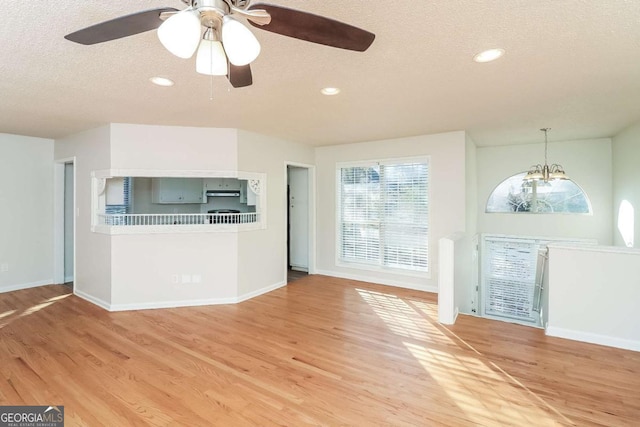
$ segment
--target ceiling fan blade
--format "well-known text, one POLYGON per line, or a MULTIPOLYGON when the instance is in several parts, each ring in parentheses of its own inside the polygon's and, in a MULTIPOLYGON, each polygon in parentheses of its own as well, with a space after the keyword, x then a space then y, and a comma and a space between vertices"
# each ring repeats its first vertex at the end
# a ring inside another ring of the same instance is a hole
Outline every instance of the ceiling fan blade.
POLYGON ((271 22, 262 26, 249 20, 250 24, 257 28, 299 39, 329 46, 356 51, 365 51, 371 45, 375 38, 374 34, 359 28, 321 16, 273 5, 263 4, 252 4, 249 9, 263 9, 271 16, 271 22))
POLYGON ((270 15, 266 11, 262 9, 241 9, 231 5, 230 7, 233 13, 236 13, 242 16, 256 24, 262 26, 270 23, 271 19, 270 15))
POLYGON ((64 38, 71 41, 85 45, 90 45, 113 40, 137 34, 158 28, 164 21, 160 17, 163 12, 177 12, 177 9, 171 8, 158 8, 127 15, 97 24, 66 35, 64 38))
POLYGON ((228 78, 231 84, 235 88, 239 88, 248 86, 252 85, 252 74, 251 70, 250 65, 236 66, 228 62, 228 78))

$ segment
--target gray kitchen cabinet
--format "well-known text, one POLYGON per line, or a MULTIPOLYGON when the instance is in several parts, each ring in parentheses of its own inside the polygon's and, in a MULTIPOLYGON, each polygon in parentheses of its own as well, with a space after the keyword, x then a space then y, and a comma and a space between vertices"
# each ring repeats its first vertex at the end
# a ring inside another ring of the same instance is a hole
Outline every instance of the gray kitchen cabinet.
POLYGON ((152 178, 152 202, 160 204, 186 204, 203 203, 203 178, 152 178))
POLYGON ((229 190, 240 191, 241 187, 240 182, 237 178, 204 178, 204 190, 229 190))
POLYGON ((242 204, 247 204, 247 181, 245 180, 239 180, 240 184, 240 198, 239 202, 242 204))

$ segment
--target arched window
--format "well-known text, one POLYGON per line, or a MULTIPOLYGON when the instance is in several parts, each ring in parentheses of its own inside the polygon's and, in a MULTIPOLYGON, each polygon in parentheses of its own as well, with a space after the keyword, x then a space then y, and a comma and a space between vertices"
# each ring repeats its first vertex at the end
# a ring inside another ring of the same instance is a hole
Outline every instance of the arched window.
POLYGON ((489 198, 486 207, 486 213, 542 213, 547 214, 560 213, 592 214, 591 204, 586 194, 576 183, 569 179, 565 180, 555 180, 547 182, 537 181, 526 182, 522 179, 527 173, 523 172, 512 176, 503 181, 494 189, 489 198))

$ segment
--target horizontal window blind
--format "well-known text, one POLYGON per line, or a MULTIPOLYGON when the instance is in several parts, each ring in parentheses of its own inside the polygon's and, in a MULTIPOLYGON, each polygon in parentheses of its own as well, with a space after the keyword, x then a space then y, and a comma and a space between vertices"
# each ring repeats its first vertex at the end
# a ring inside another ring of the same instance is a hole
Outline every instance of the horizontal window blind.
POLYGON ((487 286, 485 302, 485 314, 507 317, 535 322, 536 316, 533 312, 533 308, 537 271, 539 245, 534 242, 526 241, 519 242, 485 239, 486 261, 486 282, 487 286))
POLYGON ((107 204, 105 207, 105 214, 127 214, 131 213, 131 201, 132 181, 132 177, 123 177, 123 204, 107 204))
POLYGON ((351 262, 418 271, 428 271, 428 207, 428 164, 426 160, 419 161, 384 162, 363 166, 358 165, 341 167, 339 172, 339 204, 340 228, 339 257, 341 261, 351 262))

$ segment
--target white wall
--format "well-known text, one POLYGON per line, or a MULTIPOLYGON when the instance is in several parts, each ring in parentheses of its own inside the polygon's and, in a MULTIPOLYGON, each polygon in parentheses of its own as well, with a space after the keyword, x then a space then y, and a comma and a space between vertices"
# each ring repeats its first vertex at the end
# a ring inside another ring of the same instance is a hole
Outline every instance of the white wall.
POLYGON ((0 292, 53 283, 53 140, 6 134, 0 134, 0 292), (2 272, 2 264, 7 267, 9 271, 2 272))
POLYGON ((73 280, 73 275, 74 267, 73 262, 74 258, 74 221, 75 215, 73 203, 74 191, 74 168, 73 164, 65 164, 64 174, 64 279, 65 283, 73 280))
POLYGON ((55 140, 55 148, 54 159, 58 160, 76 157, 75 165, 76 177, 76 206, 77 210, 76 223, 76 276, 74 280, 74 291, 83 297, 104 303, 110 303, 111 297, 111 244, 109 236, 91 232, 91 171, 106 169, 110 167, 110 126, 95 129, 55 140))
POLYGON ((76 290, 85 297, 114 310, 231 302, 284 284, 285 259, 285 161, 313 163, 313 148, 242 131, 242 142, 238 142, 238 131, 233 129, 196 128, 115 124, 105 127, 56 141, 56 158, 76 157, 78 207, 80 211, 77 242, 78 262, 76 290), (144 176, 147 170, 155 174, 163 171, 228 172, 242 171, 267 173, 267 229, 247 232, 139 234, 113 236, 90 232, 90 171, 109 169, 118 174, 144 176))
MULTIPOLYGON (((112 308, 146 307, 221 302, 225 298, 232 297, 237 291, 237 262, 238 246, 236 233, 169 233, 165 234, 126 235, 112 236, 112 259, 111 263, 112 285, 112 308), (192 282, 194 274, 200 276, 201 283, 183 283, 183 275, 192 282), (180 283, 174 283, 176 274, 180 283)), ((202 128, 111 124, 111 169, 121 170, 142 169, 159 171, 166 170, 197 171, 236 171, 238 166, 237 157, 237 132, 233 129, 202 128)))
POLYGON ((577 248, 568 246, 550 245, 548 298, 549 302, 547 334, 577 340, 640 351, 640 312, 637 307, 640 300, 640 250, 598 246, 577 248))
POLYGON ((224 233, 189 233, 116 235, 112 236, 112 298, 111 309, 116 310, 224 303, 234 302, 237 292, 238 250, 236 233, 224 233), (199 276, 198 283, 194 283, 195 276, 199 276))
POLYGON ((437 292, 438 270, 438 240, 452 233, 466 230, 466 209, 465 147, 466 141, 465 132, 454 132, 390 140, 322 147, 316 148, 317 186, 317 272, 343 277, 437 292), (429 255, 430 275, 429 279, 391 273, 380 273, 362 269, 341 267, 336 264, 336 164, 342 162, 399 158, 413 156, 430 156, 430 230, 429 255))
POLYGON ((460 309, 461 302, 457 298, 469 285, 469 251, 465 242, 466 238, 465 233, 456 233, 439 239, 439 249, 438 253, 439 257, 438 298, 438 319, 440 323, 447 324, 454 324, 460 309))
POLYGON ((476 281, 473 275, 478 273, 474 237, 477 232, 477 223, 478 213, 476 208, 477 204, 478 181, 477 172, 477 148, 470 136, 466 133, 465 150, 465 163, 466 167, 465 174, 466 208, 466 227, 463 231, 465 236, 455 243, 455 275, 454 306, 456 311, 465 314, 471 314, 472 300, 474 298, 476 281))
POLYGON ((313 148, 275 138, 239 130, 238 151, 238 169, 247 172, 259 172, 267 174, 267 229, 238 234, 239 244, 238 258, 239 260, 238 283, 240 295, 249 295, 260 290, 278 286, 286 283, 285 271, 286 265, 286 209, 287 203, 285 162, 313 164, 314 155, 313 148))
POLYGON ((475 143, 469 135, 465 133, 465 164, 466 168, 465 173, 466 203, 466 230, 464 230, 468 236, 473 236, 477 231, 478 212, 475 208, 478 203, 478 188, 477 147, 475 143))
POLYGON ((612 201, 611 139, 595 139, 568 142, 550 142, 548 150, 549 162, 562 164, 570 178, 586 192, 592 204, 593 215, 558 215, 512 214, 485 213, 486 203, 491 193, 500 182, 512 175, 525 171, 533 164, 544 162, 544 144, 535 144, 488 147, 477 147, 478 193, 478 232, 485 233, 533 236, 584 238, 597 239, 599 244, 611 245, 612 237, 611 225, 612 221, 611 205, 612 201))
POLYGON ((623 240, 617 227, 618 215, 619 208, 622 201, 626 200, 630 202, 634 209, 634 247, 640 247, 640 168, 637 163, 640 159, 640 122, 623 131, 614 137, 612 142, 613 160, 613 241, 615 245, 624 246, 623 240))
POLYGON ((225 128, 205 128, 170 126, 155 126, 124 124, 111 124, 111 169, 153 169, 180 170, 202 170, 235 171, 237 166, 237 130, 225 128))

